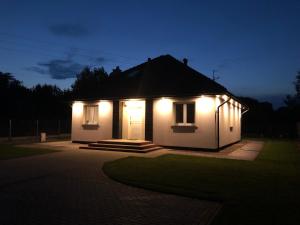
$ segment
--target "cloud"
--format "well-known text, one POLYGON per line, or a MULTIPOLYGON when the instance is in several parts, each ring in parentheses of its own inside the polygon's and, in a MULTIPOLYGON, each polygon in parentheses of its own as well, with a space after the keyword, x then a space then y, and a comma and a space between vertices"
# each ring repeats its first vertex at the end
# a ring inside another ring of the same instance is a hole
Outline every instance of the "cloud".
POLYGON ((106 58, 102 57, 98 57, 94 58, 94 61, 98 63, 102 63, 106 61, 106 58))
POLYGON ((44 69, 37 66, 30 66, 32 67, 27 67, 26 70, 36 72, 42 74, 47 74, 47 71, 44 69))
POLYGON ((47 74, 51 76, 51 78, 61 80, 71 78, 75 78, 76 76, 85 66, 76 62, 71 59, 54 59, 47 62, 41 62, 37 64, 39 66, 36 66, 28 67, 27 70, 36 72, 42 74, 47 74))
POLYGON ((35 65, 30 67, 24 68, 28 71, 32 71, 41 74, 46 75, 50 75, 51 78, 61 80, 71 78, 75 78, 77 74, 81 72, 83 68, 89 65, 90 66, 95 62, 98 64, 106 61, 108 60, 104 57, 99 56, 95 57, 88 56, 86 55, 82 55, 85 59, 86 58, 89 63, 85 64, 78 63, 73 59, 81 55, 77 51, 79 51, 77 48, 73 47, 64 53, 66 57, 54 59, 44 62, 39 62, 35 65))
POLYGON ((65 23, 67 24, 57 24, 49 26, 49 29, 51 33, 58 36, 71 37, 76 37, 74 38, 83 37, 89 35, 89 30, 85 27, 79 24, 69 24, 65 23))

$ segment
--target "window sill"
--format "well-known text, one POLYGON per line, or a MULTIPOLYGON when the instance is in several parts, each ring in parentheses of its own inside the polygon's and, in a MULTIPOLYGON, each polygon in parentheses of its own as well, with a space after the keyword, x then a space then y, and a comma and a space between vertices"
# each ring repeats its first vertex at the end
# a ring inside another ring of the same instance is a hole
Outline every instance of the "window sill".
POLYGON ((174 133, 194 133, 197 128, 198 130, 198 127, 192 124, 185 124, 181 125, 174 125, 170 127, 172 128, 174 133))
POLYGON ((97 130, 99 126, 98 124, 82 124, 83 129, 88 130, 97 130))

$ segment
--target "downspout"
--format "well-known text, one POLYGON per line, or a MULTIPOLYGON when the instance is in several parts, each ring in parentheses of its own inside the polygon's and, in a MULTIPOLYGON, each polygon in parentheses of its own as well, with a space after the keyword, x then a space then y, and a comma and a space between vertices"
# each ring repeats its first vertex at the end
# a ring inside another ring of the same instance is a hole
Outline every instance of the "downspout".
MULTIPOLYGON (((245 113, 249 111, 251 109, 246 105, 244 105, 241 109, 241 111, 244 107, 247 109, 242 112, 241 113, 241 120, 242 118, 242 117, 245 113)), ((242 133, 242 120, 240 123, 240 129, 242 133)), ((241 136, 241 138, 242 138, 242 137, 241 136)))
POLYGON ((249 111, 249 107, 245 105, 246 106, 246 110, 241 113, 241 116, 247 112, 249 111))
POLYGON ((219 117, 219 113, 220 107, 221 107, 232 99, 231 98, 230 96, 229 98, 218 106, 216 111, 217 127, 217 149, 221 148, 220 147, 220 129, 219 125, 220 127, 219 117))

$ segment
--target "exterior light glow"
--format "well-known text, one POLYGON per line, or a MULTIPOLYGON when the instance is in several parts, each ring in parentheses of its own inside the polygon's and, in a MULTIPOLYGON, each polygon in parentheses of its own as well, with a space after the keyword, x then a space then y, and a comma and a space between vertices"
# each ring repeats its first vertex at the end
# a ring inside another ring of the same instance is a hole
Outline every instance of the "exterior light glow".
POLYGON ((217 110, 218 107, 221 103, 220 97, 218 94, 215 99, 215 109, 217 110))
POLYGON ((224 112, 223 110, 225 118, 227 117, 229 113, 229 109, 228 102, 224 104, 223 108, 224 112))
POLYGON ((213 108, 214 110, 214 98, 210 97, 202 96, 197 100, 197 104, 200 112, 203 113, 207 113, 211 111, 213 108))
POLYGON ((99 112, 100 116, 103 116, 108 114, 110 110, 111 106, 109 102, 107 101, 100 101, 99 104, 99 112))
POLYGON ((125 105, 126 107, 135 108, 143 107, 145 103, 144 101, 140 100, 129 100, 125 102, 125 105))
MULTIPOLYGON (((235 121, 237 121, 239 109, 238 107, 235 107, 235 121)), ((236 103, 236 105, 237 105, 237 104, 236 103)))
POLYGON ((81 116, 83 112, 83 103, 81 102, 74 102, 72 108, 74 117, 75 116, 81 116))
POLYGON ((163 98, 159 100, 158 103, 158 109, 161 114, 167 114, 171 112, 172 112, 172 102, 171 100, 166 98, 163 98))

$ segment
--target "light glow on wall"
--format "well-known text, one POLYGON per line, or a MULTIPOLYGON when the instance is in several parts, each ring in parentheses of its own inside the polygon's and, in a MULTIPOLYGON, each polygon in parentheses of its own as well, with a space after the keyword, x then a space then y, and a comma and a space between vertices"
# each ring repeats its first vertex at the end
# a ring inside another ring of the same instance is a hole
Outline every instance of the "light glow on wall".
POLYGON ((228 116, 229 112, 229 106, 228 102, 226 103, 222 106, 223 108, 223 114, 225 117, 226 118, 228 116))
POLYGON ((239 108, 237 107, 235 107, 235 121, 237 121, 239 117, 239 113, 238 115, 239 111, 239 108))
POLYGON ((160 98, 162 99, 158 100, 158 111, 162 114, 167 114, 172 112, 172 101, 170 99, 166 98, 160 98))
POLYGON ((232 105, 230 105, 230 109, 228 110, 230 110, 229 115, 230 124, 228 125, 233 126, 234 126, 234 106, 232 105))
POLYGON ((222 97, 225 102, 228 98, 228 96, 227 95, 223 95, 222 97))
POLYGON ((100 101, 99 104, 99 115, 102 116, 106 116, 109 112, 111 108, 111 106, 109 102, 107 101, 100 101))
POLYGON ((215 99, 215 107, 216 111, 219 105, 220 107, 221 102, 220 97, 218 94, 215 99))
POLYGON ((210 97, 202 96, 201 97, 197 99, 197 101, 198 111, 202 113, 207 113, 214 109, 214 98, 210 97))
POLYGON ((129 100, 125 102, 125 106, 131 108, 140 108, 144 106, 145 102, 146 101, 140 100, 129 100))
POLYGON ((73 115, 78 117, 81 116, 82 116, 83 112, 83 103, 81 102, 74 102, 72 107, 73 113, 73 115))
POLYGON ((239 105, 239 104, 236 100, 235 102, 235 107, 238 107, 239 105))

